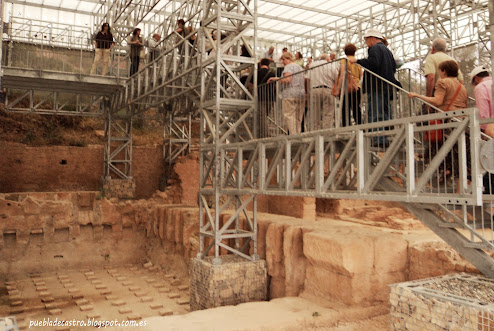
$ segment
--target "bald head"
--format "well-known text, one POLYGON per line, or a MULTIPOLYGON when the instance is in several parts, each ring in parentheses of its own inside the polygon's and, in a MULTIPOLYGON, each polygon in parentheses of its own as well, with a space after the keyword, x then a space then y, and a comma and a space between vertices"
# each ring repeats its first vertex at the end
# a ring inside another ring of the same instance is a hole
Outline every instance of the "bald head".
POLYGON ((328 54, 325 53, 320 56, 320 60, 324 60, 328 61, 329 59, 330 58, 328 54))
POLYGON ((437 38, 433 40, 432 45, 433 49, 436 51, 441 52, 445 52, 446 50, 447 44, 445 39, 441 38, 437 38))

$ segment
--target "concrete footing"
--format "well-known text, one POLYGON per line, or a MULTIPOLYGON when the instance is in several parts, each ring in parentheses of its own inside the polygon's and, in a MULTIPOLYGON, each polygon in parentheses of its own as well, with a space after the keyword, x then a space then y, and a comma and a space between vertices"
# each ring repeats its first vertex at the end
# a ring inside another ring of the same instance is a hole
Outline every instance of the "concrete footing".
POLYGON ((267 269, 265 260, 261 260, 252 262, 238 257, 237 256, 221 256, 221 264, 213 264, 213 258, 209 257, 203 259, 193 258, 190 265, 190 307, 192 311, 255 301, 262 301, 267 299, 267 269))

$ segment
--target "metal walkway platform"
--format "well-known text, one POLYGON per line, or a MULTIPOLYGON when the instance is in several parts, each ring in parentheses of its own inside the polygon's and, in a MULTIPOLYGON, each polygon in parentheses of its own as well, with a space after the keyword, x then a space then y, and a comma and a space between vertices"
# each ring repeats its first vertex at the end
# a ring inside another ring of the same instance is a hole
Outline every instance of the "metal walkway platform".
POLYGON ((43 71, 23 68, 3 67, 2 86, 9 89, 49 91, 57 91, 60 93, 69 93, 104 96, 110 96, 125 84, 126 80, 120 78, 105 76, 98 76, 84 75, 72 73, 43 71))

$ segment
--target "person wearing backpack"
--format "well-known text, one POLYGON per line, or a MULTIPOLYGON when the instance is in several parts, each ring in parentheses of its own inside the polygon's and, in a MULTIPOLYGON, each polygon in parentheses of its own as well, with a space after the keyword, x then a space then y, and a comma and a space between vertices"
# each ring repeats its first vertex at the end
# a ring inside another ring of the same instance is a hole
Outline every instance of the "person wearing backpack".
MULTIPOLYGON (((340 72, 338 78, 338 84, 343 84, 340 82, 346 73, 347 76, 347 93, 345 93, 341 96, 342 122, 343 127, 351 125, 350 113, 353 118, 356 125, 362 124, 362 117, 360 105, 361 101, 360 82, 364 71, 357 65, 348 61, 351 60, 356 60, 355 55, 357 49, 355 45, 351 43, 345 44, 344 51, 348 60, 342 59, 340 65, 340 72)), ((337 89, 341 88, 341 85, 338 86, 337 89)))

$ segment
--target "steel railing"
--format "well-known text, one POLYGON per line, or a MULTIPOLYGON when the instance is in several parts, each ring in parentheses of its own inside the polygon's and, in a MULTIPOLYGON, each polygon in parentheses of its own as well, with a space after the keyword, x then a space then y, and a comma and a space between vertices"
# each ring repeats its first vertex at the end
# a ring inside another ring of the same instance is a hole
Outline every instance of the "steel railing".
MULTIPOLYGON (((8 30, 4 31, 6 36, 3 40, 2 67, 8 67, 80 74, 89 74, 94 60, 93 36, 87 27, 80 27, 49 23, 35 20, 25 20, 21 22, 14 21, 9 24, 8 30)), ((122 78, 129 77, 129 57, 126 42, 115 44, 111 52, 109 65, 108 76, 122 78)), ((95 74, 100 76, 103 65, 101 61, 95 74)))

